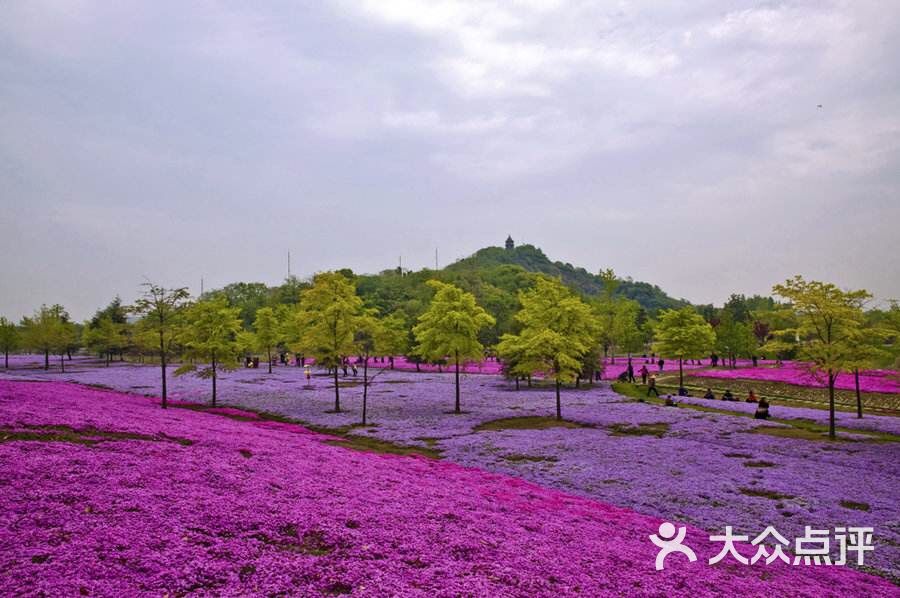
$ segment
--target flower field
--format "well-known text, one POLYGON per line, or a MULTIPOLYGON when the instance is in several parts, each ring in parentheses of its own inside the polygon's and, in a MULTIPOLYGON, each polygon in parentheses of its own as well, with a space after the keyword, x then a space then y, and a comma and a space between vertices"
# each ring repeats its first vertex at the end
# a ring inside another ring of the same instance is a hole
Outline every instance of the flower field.
MULTIPOLYGON (((654 571, 655 548, 647 538, 660 525, 658 518, 510 477, 441 461, 353 451, 331 444, 334 438, 293 425, 263 420, 235 410, 212 414, 183 409, 160 410, 155 399, 67 384, 0 380, 0 458, 4 466, 0 472, 0 584, 8 594, 84 595, 283 594, 302 593, 423 596, 471 594, 508 596, 690 593, 694 595, 898 595, 897 587, 880 578, 844 567, 709 565, 669 557, 665 571, 654 571)), ((719 551, 698 528, 689 527, 687 540, 703 559, 719 551)))
MULTIPOLYGON (((809 386, 823 388, 827 387, 827 380, 824 376, 811 373, 805 363, 787 362, 782 366, 740 367, 733 369, 723 368, 705 369, 692 372, 694 376, 721 379, 735 379, 756 380, 785 383, 800 386, 809 386)), ((900 373, 888 370, 871 370, 860 373, 860 391, 870 392, 900 394, 900 373)), ((854 391, 856 385, 852 374, 840 373, 836 379, 835 388, 854 391)))

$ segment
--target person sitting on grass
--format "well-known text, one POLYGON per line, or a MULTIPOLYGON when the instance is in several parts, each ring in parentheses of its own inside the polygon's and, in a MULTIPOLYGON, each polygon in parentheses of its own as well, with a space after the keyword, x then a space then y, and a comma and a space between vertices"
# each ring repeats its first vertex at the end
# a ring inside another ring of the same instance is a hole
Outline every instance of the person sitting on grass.
POLYGON ((726 389, 725 393, 722 396, 722 400, 727 401, 736 401, 736 399, 729 389, 726 389))
POLYGON ((711 389, 712 388, 707 388, 705 394, 703 398, 706 399, 711 400, 715 400, 715 396, 711 389))
POLYGON ((753 418, 758 419, 769 419, 770 416, 769 411, 769 403, 764 397, 759 400, 757 408, 753 418))
POLYGON ((650 375, 648 382, 647 396, 649 397, 651 392, 655 394, 659 398, 659 392, 656 386, 656 375, 650 375))
POLYGON ((677 402, 673 399, 671 395, 667 395, 665 399, 665 406, 670 406, 674 407, 677 406, 677 402))
POLYGON ((752 388, 749 392, 747 399, 746 397, 746 402, 751 403, 758 403, 759 401, 752 388))
POLYGON ((687 389, 683 387, 679 387, 678 392, 678 396, 687 397, 685 396, 690 396, 690 395, 687 389))

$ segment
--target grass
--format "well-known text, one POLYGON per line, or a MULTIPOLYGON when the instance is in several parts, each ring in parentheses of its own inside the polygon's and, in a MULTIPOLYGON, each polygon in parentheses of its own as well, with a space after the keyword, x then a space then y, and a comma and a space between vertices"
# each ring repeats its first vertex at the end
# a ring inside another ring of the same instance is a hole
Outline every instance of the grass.
POLYGON ((614 424, 610 426, 610 436, 655 436, 661 439, 669 430, 669 423, 659 422, 661 423, 650 423, 633 425, 627 424, 614 424))
POLYGON ((554 462, 558 461, 558 458, 554 456, 539 456, 520 454, 511 454, 502 456, 504 460, 516 463, 517 462, 554 462))
MULTIPOLYGON (((812 420, 802 419, 788 419, 770 418, 767 422, 781 424, 787 427, 767 426, 759 426, 747 432, 757 433, 786 438, 819 441, 826 441, 830 440, 827 435, 828 429, 826 425, 817 423, 812 420)), ((655 397, 647 398, 642 386, 629 383, 614 383, 611 388, 620 395, 656 405, 662 405, 664 401, 655 397)), ((853 428, 836 427, 837 432, 866 436, 865 441, 880 442, 900 442, 900 436, 888 433, 853 428)), ((682 402, 677 407, 708 413, 753 419, 753 414, 682 402)), ((841 442, 851 442, 850 439, 838 437, 834 440, 841 442)))
POLYGON ((772 500, 783 500, 794 499, 793 495, 785 494, 770 490, 742 487, 738 490, 743 494, 747 496, 765 498, 772 500))
POLYGON ((756 468, 763 468, 774 467, 777 465, 774 463, 769 461, 759 460, 754 461, 747 461, 743 463, 743 467, 756 468))
POLYGON ((342 438, 337 440, 326 440, 325 443, 332 445, 359 451, 409 456, 419 456, 434 459, 439 459, 442 452, 436 449, 422 447, 401 445, 387 441, 374 438, 352 435, 347 435, 342 438))
POLYGON ((839 504, 843 507, 847 509, 862 511, 866 512, 870 511, 870 506, 868 503, 851 501, 847 500, 841 500, 839 504))
POLYGON ((484 431, 521 430, 536 430, 560 427, 567 428, 590 428, 595 427, 589 424, 567 420, 558 420, 551 417, 530 416, 526 417, 520 417, 502 418, 481 423, 474 427, 473 431, 477 432, 484 431))
POLYGON ((90 427, 79 429, 64 425, 25 425, 20 428, 0 428, 0 442, 27 441, 52 442, 64 442, 92 446, 107 441, 123 441, 128 440, 154 442, 168 441, 187 446, 193 444, 193 440, 161 434, 151 435, 128 432, 104 430, 90 427))

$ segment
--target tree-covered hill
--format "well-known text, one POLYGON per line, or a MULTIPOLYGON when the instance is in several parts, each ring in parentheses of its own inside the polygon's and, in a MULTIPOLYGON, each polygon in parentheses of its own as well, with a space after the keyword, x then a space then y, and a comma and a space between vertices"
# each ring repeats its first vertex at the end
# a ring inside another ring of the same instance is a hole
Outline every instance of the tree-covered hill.
MULTIPOLYGON (((513 246, 510 239, 506 247, 485 247, 471 256, 458 261, 446 268, 449 272, 479 271, 484 272, 501 265, 518 266, 529 272, 546 274, 553 277, 561 277, 564 283, 586 295, 597 295, 603 287, 603 282, 597 274, 593 274, 581 267, 576 267, 571 264, 550 260, 541 249, 529 244, 513 246)), ((663 309, 678 308, 687 305, 687 301, 672 298, 654 284, 626 279, 621 280, 616 290, 616 294, 635 300, 647 311, 653 312, 663 309)))

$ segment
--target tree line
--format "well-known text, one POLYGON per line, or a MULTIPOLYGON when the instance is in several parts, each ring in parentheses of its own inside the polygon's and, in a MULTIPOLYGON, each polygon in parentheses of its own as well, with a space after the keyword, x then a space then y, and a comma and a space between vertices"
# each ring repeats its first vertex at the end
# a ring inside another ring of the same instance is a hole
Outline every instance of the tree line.
MULTIPOLYGON (((831 417, 830 432, 834 435, 834 385, 839 372, 855 374, 873 367, 896 367, 900 348, 900 308, 895 302, 886 310, 866 309, 872 295, 865 291, 845 291, 831 284, 794 278, 772 287, 775 298, 732 295, 722 308, 685 306, 649 314, 635 301, 616 293, 620 281, 612 270, 600 271, 603 287, 597 296, 585 296, 554 277, 500 268, 498 285, 482 281, 457 284, 432 277, 422 282, 415 299, 391 300, 390 288, 359 288, 372 281, 346 270, 316 274, 309 282, 289 278, 282 287, 237 283, 192 300, 187 289, 145 284, 140 298, 128 307, 117 298, 83 324, 73 322, 62 305, 43 306, 17 324, 0 317, 0 345, 8 368, 9 353, 22 349, 43 354, 45 369, 58 356, 60 369, 80 347, 104 357, 107 365, 115 358, 159 359, 163 408, 167 406, 167 365, 177 361, 176 375, 194 375, 210 380, 213 406, 217 399, 217 379, 222 370, 234 369, 246 355, 264 355, 270 374, 275 355, 290 351, 302 362, 311 357, 333 377, 335 412, 341 412, 339 370, 351 360, 363 366, 363 420, 365 424, 371 361, 404 355, 415 363, 435 363, 451 367, 455 375, 454 413, 461 412, 459 375, 461 364, 494 356, 502 362, 505 375, 516 382, 538 376, 554 383, 557 418, 562 419, 561 386, 593 380, 604 358, 652 352, 679 361, 679 386, 683 386, 683 362, 718 354, 726 366, 735 367, 737 359, 768 355, 781 359, 802 359, 827 378, 831 417), (511 300, 506 292, 485 291, 485 284, 495 290, 518 287, 511 300)), ((862 404, 857 384, 858 414, 862 418, 862 404)))

